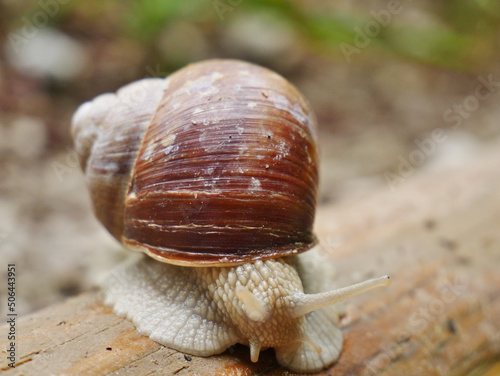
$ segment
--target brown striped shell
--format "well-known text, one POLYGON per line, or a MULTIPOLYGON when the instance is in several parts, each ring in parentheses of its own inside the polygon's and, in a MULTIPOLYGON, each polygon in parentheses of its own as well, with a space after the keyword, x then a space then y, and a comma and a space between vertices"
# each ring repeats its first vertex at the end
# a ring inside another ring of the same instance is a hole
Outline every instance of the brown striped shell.
POLYGON ((142 251, 163 262, 182 265, 229 265, 299 253, 312 247, 317 242, 312 231, 317 198, 318 174, 318 159, 315 118, 310 106, 297 89, 276 73, 256 65, 234 60, 210 60, 187 66, 164 79, 145 79, 134 82, 118 90, 116 94, 103 94, 79 107, 72 120, 72 134, 90 192, 96 215, 112 235, 129 248, 142 251))

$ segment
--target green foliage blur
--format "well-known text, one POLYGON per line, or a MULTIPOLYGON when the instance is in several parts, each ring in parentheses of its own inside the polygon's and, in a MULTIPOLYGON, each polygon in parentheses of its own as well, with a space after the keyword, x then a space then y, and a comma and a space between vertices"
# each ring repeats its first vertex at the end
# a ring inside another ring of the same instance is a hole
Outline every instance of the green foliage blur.
MULTIPOLYGON (((74 0, 61 7, 61 11, 50 22, 52 26, 72 29, 71 22, 86 26, 85 34, 108 37, 129 38, 142 47, 154 52, 166 26, 181 21, 193 25, 214 44, 234 17, 257 16, 272 13, 272 22, 283 23, 292 28, 311 52, 339 61, 359 63, 388 54, 400 58, 449 69, 470 72, 481 70, 499 57, 500 2, 493 0, 392 1, 343 3, 334 2, 271 0, 109 0, 105 1, 95 0, 78 1, 74 0), (390 12, 391 7, 399 11, 394 13, 390 12)), ((159 61, 172 69, 188 63, 192 56, 180 56, 175 53, 159 56, 159 61)), ((18 11, 28 15, 41 9, 38 1, 17 6, 18 11)))

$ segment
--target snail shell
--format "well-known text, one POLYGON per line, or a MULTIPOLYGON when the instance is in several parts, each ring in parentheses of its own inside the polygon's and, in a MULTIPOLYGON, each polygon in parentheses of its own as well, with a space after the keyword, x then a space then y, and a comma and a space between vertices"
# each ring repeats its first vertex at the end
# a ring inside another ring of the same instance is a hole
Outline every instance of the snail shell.
POLYGON ((316 242, 312 229, 317 198, 318 176, 318 158, 315 118, 309 104, 297 90, 283 78, 270 70, 244 62, 227 60, 213 60, 190 65, 165 79, 145 79, 126 86, 115 94, 105 94, 81 106, 73 118, 73 138, 87 181, 97 216, 113 236, 130 248, 140 250, 161 261, 182 265, 228 265, 295 254, 310 249, 316 242))

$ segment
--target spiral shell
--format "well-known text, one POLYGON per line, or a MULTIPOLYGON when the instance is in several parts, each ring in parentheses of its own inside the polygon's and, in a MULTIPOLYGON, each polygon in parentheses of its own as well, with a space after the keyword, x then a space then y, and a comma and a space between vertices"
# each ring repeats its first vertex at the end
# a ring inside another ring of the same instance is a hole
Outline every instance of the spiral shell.
POLYGON ((142 251, 163 262, 181 265, 229 265, 299 253, 312 247, 316 241, 312 229, 317 199, 318 175, 318 158, 315 117, 308 103, 297 89, 276 73, 252 64, 231 60, 211 60, 190 65, 163 79, 142 79, 119 89, 116 94, 104 94, 80 106, 72 120, 72 134, 90 192, 96 215, 112 235, 129 248, 142 251))

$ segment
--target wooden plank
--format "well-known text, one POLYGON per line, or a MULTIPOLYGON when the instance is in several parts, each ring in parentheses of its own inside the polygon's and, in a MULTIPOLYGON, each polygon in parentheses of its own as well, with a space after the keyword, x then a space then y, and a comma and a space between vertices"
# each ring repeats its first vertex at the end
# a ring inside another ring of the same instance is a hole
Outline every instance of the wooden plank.
MULTIPOLYGON (((500 356, 500 231, 500 144, 460 168, 453 171, 422 175, 406 182, 393 191, 388 188, 348 203, 341 203, 320 208, 318 215, 317 232, 323 240, 322 256, 336 268, 340 285, 355 282, 371 276, 388 273, 393 277, 393 285, 355 298, 346 303, 346 314, 341 323, 345 336, 344 350, 337 364, 319 374, 332 375, 464 375, 474 369, 477 374, 494 375, 500 356)), ((0 362, 0 369, 7 375, 250 375, 256 373, 272 375, 290 374, 276 363, 272 349, 262 352, 258 364, 250 363, 248 348, 236 346, 223 354, 207 358, 188 356, 162 346, 137 334, 132 324, 101 304, 99 292, 94 290, 21 319, 18 323, 17 368, 9 369, 4 346, 0 362)), ((7 338, 7 325, 0 327, 0 338, 7 338)))

